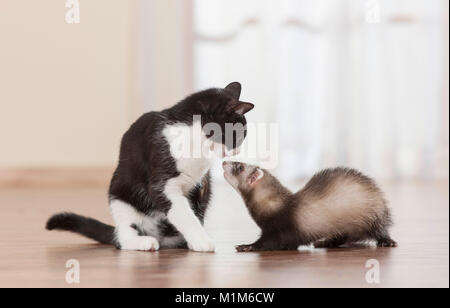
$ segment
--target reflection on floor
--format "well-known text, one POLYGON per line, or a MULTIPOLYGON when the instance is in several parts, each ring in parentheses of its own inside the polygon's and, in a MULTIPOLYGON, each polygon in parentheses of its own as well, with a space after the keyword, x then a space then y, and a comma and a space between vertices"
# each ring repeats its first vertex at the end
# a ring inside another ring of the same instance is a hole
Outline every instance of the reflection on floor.
POLYGON ((331 250, 317 250, 306 248, 291 252, 236 253, 233 248, 235 244, 249 243, 257 237, 259 230, 248 216, 240 198, 230 187, 218 184, 206 225, 208 231, 217 244, 217 252, 208 254, 178 250, 154 252, 139 252, 119 251, 111 247, 99 245, 72 234, 44 231, 44 225, 47 217, 56 211, 69 210, 111 222, 106 201, 105 189, 54 189, 0 190, 0 241, 2 245, 0 252, 0 287, 74 287, 66 282, 66 262, 71 259, 79 260, 81 269, 80 287, 339 287, 435 287, 449 287, 449 197, 448 182, 431 182, 423 183, 409 182, 405 183, 389 183, 384 185, 393 210, 396 223, 392 233, 401 246, 395 249, 367 247, 359 247, 331 250), (380 263, 380 284, 369 284, 366 280, 366 262, 373 259, 380 263))

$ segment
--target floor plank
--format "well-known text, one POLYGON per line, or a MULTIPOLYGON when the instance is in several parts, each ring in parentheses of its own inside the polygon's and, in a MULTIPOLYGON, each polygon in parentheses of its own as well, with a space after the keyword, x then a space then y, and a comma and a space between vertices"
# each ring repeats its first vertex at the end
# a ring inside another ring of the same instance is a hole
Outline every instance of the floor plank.
POLYGON ((391 202, 396 223, 392 233, 401 246, 396 249, 367 247, 359 247, 331 250, 317 250, 305 248, 292 252, 236 253, 233 247, 237 244, 248 243, 257 237, 259 230, 248 216, 240 198, 229 186, 218 184, 206 225, 207 229, 217 244, 217 252, 205 254, 181 250, 169 250, 150 253, 119 251, 111 247, 100 245, 72 234, 44 231, 44 225, 47 217, 57 211, 70 210, 111 223, 106 200, 106 188, 36 189, 0 189, 0 243, 0 287, 259 287, 449 287, 449 197, 448 182, 406 182, 383 184, 391 202), (68 259, 78 259, 81 267, 81 283, 77 285, 68 285, 65 280, 67 269, 65 265, 68 259), (380 264, 381 284, 367 284, 365 277, 367 270, 365 266, 368 259, 377 259, 380 264))

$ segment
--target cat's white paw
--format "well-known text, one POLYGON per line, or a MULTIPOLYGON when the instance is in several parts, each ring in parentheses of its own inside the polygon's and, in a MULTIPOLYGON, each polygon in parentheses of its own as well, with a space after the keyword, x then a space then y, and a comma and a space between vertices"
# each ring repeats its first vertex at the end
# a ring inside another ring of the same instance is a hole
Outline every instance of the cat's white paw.
POLYGON ((127 241, 126 243, 122 244, 121 245, 121 249, 126 250, 148 251, 154 251, 159 250, 159 243, 157 239, 151 236, 140 236, 127 241))
POLYGON ((143 236, 144 239, 143 239, 139 245, 139 250, 146 251, 150 251, 150 250, 154 251, 159 250, 159 243, 157 239, 153 237, 149 236, 143 236))
POLYGON ((188 241, 188 245, 189 249, 190 249, 197 252, 214 252, 215 250, 215 245, 213 241, 205 234, 206 235, 199 236, 195 238, 188 241))

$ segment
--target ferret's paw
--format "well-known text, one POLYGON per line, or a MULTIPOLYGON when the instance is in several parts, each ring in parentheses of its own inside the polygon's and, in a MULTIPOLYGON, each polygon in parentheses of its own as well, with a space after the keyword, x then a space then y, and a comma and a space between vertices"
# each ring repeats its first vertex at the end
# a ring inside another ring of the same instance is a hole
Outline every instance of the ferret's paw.
POLYGON ((239 245, 235 247, 237 252, 248 252, 253 251, 255 250, 253 245, 249 244, 251 245, 239 245))
POLYGON ((316 248, 328 248, 327 243, 324 241, 319 241, 314 243, 313 242, 313 247, 316 248))
POLYGON ((215 245, 213 241, 205 234, 205 235, 192 239, 188 243, 188 248, 194 251, 199 252, 214 252, 215 250, 215 245))
POLYGON ((396 241, 389 239, 391 240, 387 240, 379 241, 377 244, 378 247, 396 247, 398 246, 397 242, 394 242, 396 241))

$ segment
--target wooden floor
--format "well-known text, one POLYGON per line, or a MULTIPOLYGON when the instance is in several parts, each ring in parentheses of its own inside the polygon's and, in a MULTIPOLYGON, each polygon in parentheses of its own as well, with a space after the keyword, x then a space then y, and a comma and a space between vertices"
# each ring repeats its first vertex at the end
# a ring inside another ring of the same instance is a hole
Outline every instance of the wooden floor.
POLYGON ((70 210, 111 222, 106 201, 105 188, 80 189, 0 189, 0 287, 258 287, 449 287, 449 197, 448 182, 436 182, 420 183, 411 182, 407 183, 389 183, 384 186, 393 208, 396 225, 392 233, 401 246, 394 249, 385 248, 361 247, 332 250, 315 250, 304 248, 294 252, 236 253, 233 248, 235 244, 248 243, 256 238, 258 230, 248 216, 238 195, 226 185, 217 187, 212 209, 207 220, 207 228, 217 245, 217 252, 206 254, 179 250, 152 252, 137 252, 119 251, 111 247, 99 245, 72 234, 44 231, 46 218, 55 211, 70 210), (81 268, 80 285, 68 285, 65 279, 66 271, 65 264, 68 259, 78 259, 81 268), (367 270, 364 265, 370 258, 380 261, 380 284, 368 284, 365 278, 367 270))

